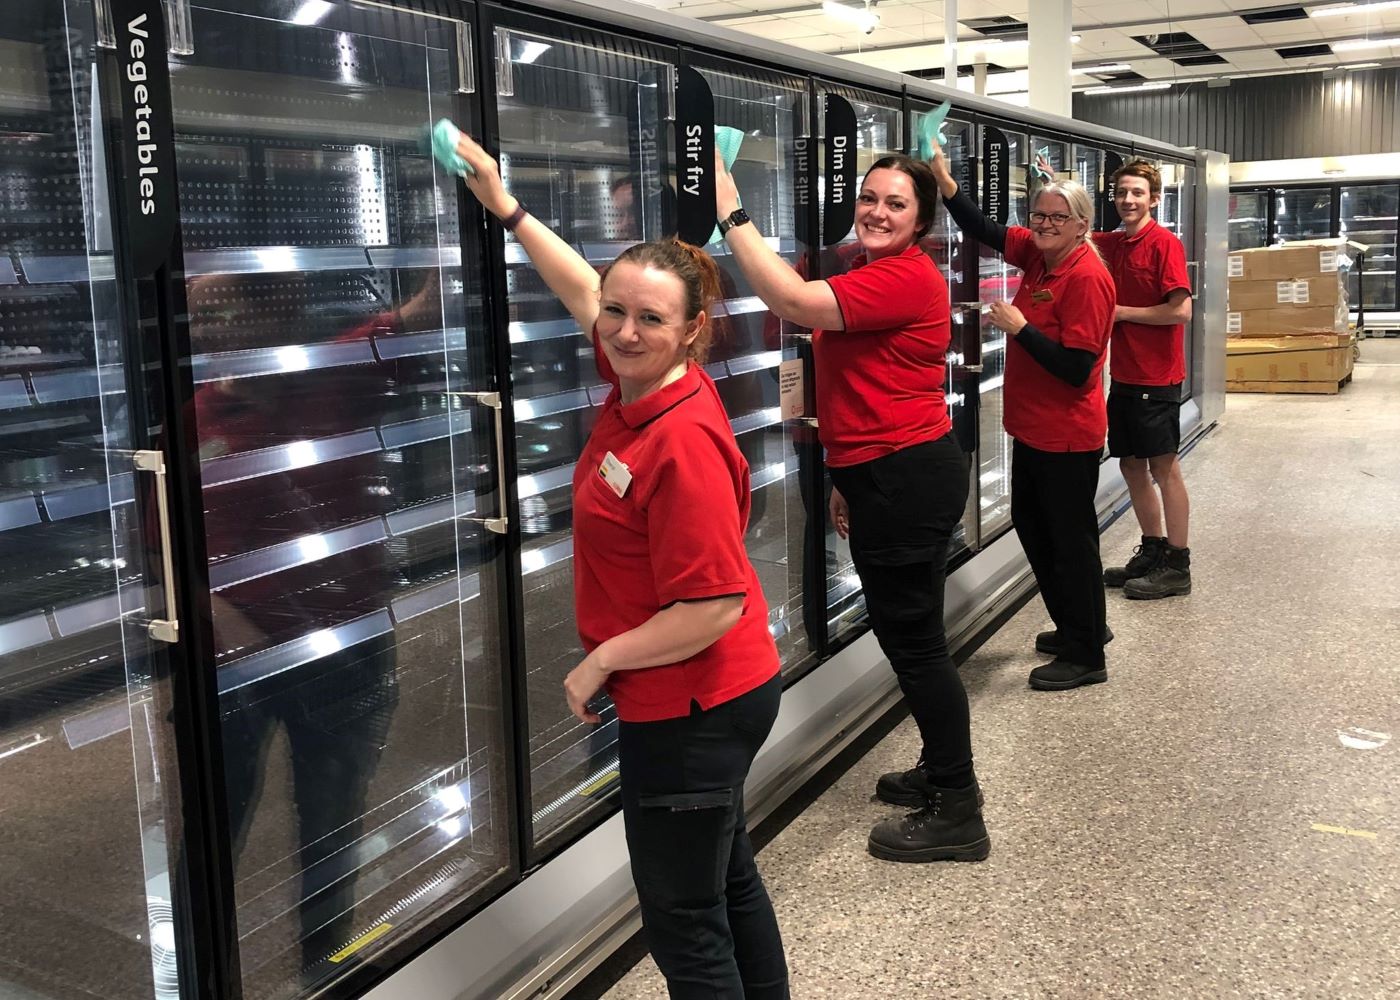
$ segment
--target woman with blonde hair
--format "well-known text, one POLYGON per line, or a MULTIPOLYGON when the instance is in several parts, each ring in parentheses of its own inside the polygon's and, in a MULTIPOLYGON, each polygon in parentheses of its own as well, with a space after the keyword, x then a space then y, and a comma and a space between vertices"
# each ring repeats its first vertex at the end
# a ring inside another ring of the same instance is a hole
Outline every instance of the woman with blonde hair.
POLYGON ((937 149, 931 165, 950 215, 964 232, 1003 254, 1008 263, 1023 270, 1023 280, 1012 302, 994 302, 989 309, 990 320, 1007 334, 1004 383, 1004 427, 1013 440, 1011 502, 1014 527, 1026 553, 1055 629, 1037 636, 1036 648, 1054 658, 1030 672, 1030 686, 1039 690, 1065 690, 1107 680, 1104 646, 1108 639, 1096 503, 1100 459, 1108 427, 1101 375, 1115 315, 1116 288, 1093 242, 1093 203, 1082 185, 1069 179, 1040 186, 1029 214, 1030 227, 1005 226, 987 219, 952 177, 941 147, 937 149))

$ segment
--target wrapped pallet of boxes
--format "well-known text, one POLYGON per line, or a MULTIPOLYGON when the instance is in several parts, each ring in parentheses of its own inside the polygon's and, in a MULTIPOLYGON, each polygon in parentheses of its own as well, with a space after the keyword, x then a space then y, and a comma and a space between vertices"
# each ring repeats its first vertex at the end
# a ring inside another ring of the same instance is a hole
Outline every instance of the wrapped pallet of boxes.
POLYGON ((1350 250, 1364 249, 1341 238, 1290 243, 1275 247, 1236 251, 1229 258, 1229 305, 1227 315, 1227 390, 1234 391, 1267 392, 1337 392, 1350 378, 1352 351, 1347 295, 1347 274, 1351 261, 1350 250))
POLYGON ((1233 392, 1300 393, 1336 394, 1351 379, 1354 354, 1354 337, 1349 333, 1297 334, 1274 337, 1232 337, 1227 339, 1226 388, 1233 392))

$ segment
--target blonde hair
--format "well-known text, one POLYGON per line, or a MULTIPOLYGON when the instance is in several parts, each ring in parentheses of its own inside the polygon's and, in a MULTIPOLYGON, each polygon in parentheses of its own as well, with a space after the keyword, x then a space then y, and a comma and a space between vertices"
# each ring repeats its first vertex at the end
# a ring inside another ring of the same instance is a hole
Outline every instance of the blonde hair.
MULTIPOLYGON (((1095 213, 1093 201, 1086 188, 1080 182, 1070 179, 1064 179, 1045 184, 1036 193, 1036 205, 1044 195, 1056 195, 1064 199, 1073 217, 1086 223, 1086 229, 1080 241, 1088 246, 1093 254, 1102 261, 1102 257, 1093 238, 1095 213)), ((1031 210, 1035 210, 1034 203, 1031 210)))

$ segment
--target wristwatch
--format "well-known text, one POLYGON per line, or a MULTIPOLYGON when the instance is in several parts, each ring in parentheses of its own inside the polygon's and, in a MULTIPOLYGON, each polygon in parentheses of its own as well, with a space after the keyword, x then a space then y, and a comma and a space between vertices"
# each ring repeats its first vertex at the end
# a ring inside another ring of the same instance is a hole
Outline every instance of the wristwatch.
POLYGON ((730 229, 749 223, 751 220, 747 212, 741 207, 732 212, 727 218, 718 221, 718 227, 721 237, 727 234, 730 229))

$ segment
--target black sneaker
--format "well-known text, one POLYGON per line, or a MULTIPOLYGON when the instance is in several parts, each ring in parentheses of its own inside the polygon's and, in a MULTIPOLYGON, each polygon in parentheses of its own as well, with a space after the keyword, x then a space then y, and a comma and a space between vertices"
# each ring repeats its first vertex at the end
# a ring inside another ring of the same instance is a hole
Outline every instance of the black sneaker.
POLYGON ((1083 685, 1106 682, 1107 678, 1106 668, 1095 668, 1072 663, 1058 659, 1038 667, 1030 672, 1029 683, 1032 688, 1038 690, 1069 690, 1083 685))
POLYGON ((898 862, 929 862, 941 860, 982 861, 990 854, 990 841, 981 813, 978 784, 974 783, 962 789, 933 788, 926 806, 902 818, 887 820, 875 826, 868 838, 868 853, 879 859, 898 862))
POLYGON ((1167 545, 1162 562, 1145 576, 1128 581, 1123 588, 1124 595, 1132 599, 1147 600, 1189 595, 1192 588, 1189 548, 1178 549, 1167 545))
MULTIPOLYGON (((1034 649, 1038 652, 1052 656, 1057 656, 1061 649, 1059 634, 1056 629, 1037 633, 1034 649)), ((1114 635, 1110 627, 1105 626, 1104 639, 1105 646, 1114 640, 1114 635)))
MULTIPOLYGON (((921 756, 915 767, 902 771, 883 774, 877 781, 875 796, 876 800, 892 805, 916 809, 928 805, 932 793, 937 790, 930 779, 921 756)), ((978 806, 982 805, 982 793, 978 787, 978 806)), ((973 785, 978 785, 974 776, 973 785)))
POLYGON ((1105 585, 1111 587, 1123 587, 1128 580, 1144 577, 1161 563, 1167 544, 1166 538, 1148 536, 1144 535, 1140 545, 1136 546, 1133 555, 1125 566, 1105 569, 1103 575, 1105 585))

